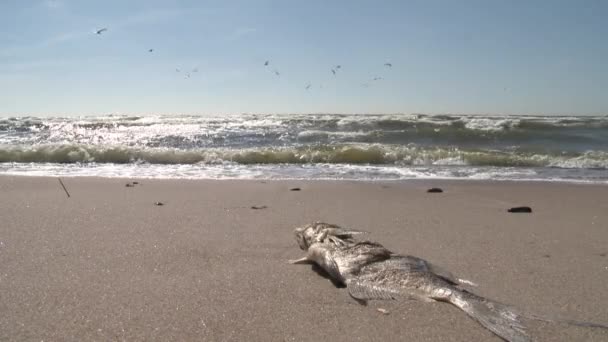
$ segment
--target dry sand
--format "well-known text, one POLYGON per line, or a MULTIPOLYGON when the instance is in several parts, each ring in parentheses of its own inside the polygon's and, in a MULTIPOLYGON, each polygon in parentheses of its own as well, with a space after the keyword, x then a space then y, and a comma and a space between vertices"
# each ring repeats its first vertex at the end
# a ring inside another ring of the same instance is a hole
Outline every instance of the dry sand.
MULTIPOLYGON (((545 183, 418 181, 395 183, 272 181, 208 181, 140 180, 137 186, 125 188, 126 179, 64 178, 64 182, 73 197, 67 198, 56 178, 0 176, 0 341, 169 341, 247 341, 496 341, 500 340, 450 304, 438 303, 375 301, 364 307, 351 299, 345 289, 337 287, 306 265, 287 265, 286 260, 303 256, 291 233, 296 226, 319 220, 372 232, 370 237, 396 252, 420 256, 480 285, 474 292, 531 312, 608 324, 608 186, 599 186, 545 183), (505 211, 515 205, 529 205, 535 211, 531 214, 512 214, 505 211), (446 191, 441 194, 426 194, 426 188, 437 185, 446 191), (295 186, 303 188, 297 193, 288 190, 295 186), (253 211, 252 205, 268 207, 253 211), (380 313, 377 308, 387 309, 389 314, 380 313)), ((538 341, 608 341, 608 331, 529 321, 529 333, 538 341)))

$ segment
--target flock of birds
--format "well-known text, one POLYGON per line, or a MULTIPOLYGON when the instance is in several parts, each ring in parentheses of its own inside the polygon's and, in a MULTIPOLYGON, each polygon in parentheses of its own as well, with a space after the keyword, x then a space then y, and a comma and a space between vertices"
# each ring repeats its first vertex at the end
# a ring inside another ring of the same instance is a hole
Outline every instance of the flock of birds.
MULTIPOLYGON (((371 80, 366 82, 361 85, 366 88, 371 86, 371 82, 374 82, 379 81, 384 79, 385 78, 378 76, 374 76, 371 80)), ((338 72, 342 69, 342 65, 336 65, 329 69, 335 78, 336 75, 337 77, 338 72)), ((307 91, 311 89, 312 85, 312 83, 308 82, 304 87, 307 91)), ((280 72, 276 69, 272 69, 271 72, 277 76, 280 76, 280 72)), ((388 68, 392 68, 392 63, 384 63, 384 67, 388 68)), ((270 65, 270 61, 266 60, 264 64, 264 66, 268 68, 270 65)), ((318 87, 322 88, 322 84, 318 87)))
MULTIPOLYGON (((385 78, 378 76, 374 76, 371 80, 366 82, 361 85, 366 88, 371 86, 372 82, 380 81, 385 78)), ((334 77, 338 75, 336 74, 342 69, 342 65, 334 65, 330 70, 334 77)), ((193 68, 192 70, 184 72, 184 78, 189 79, 193 73, 198 73, 198 68, 193 68)), ((96 30, 96 34, 99 35, 109 30, 105 27, 100 29, 96 30)), ((271 72, 278 77, 282 74, 275 68, 272 68, 271 72)), ((312 85, 309 81, 304 87, 307 91, 311 89, 312 85)), ((393 64, 388 62, 384 63, 384 67, 388 68, 392 68, 393 64)), ((270 66, 270 61, 266 60, 264 63, 264 67, 269 68, 270 66)), ((179 68, 175 68, 176 73, 180 73, 183 71, 179 68)), ((147 51, 150 53, 154 52, 154 48, 151 48, 147 51)), ((322 85, 319 86, 322 88, 322 85)))

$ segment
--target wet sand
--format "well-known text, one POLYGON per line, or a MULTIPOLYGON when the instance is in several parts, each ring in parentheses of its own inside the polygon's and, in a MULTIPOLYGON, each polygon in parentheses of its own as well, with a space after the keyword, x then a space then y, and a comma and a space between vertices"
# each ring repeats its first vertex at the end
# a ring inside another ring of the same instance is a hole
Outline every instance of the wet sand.
MULTIPOLYGON (((369 237, 394 251, 422 257, 480 285, 472 292, 512 305, 529 312, 608 324, 608 186, 545 183, 422 181, 394 183, 353 182, 140 180, 133 188, 124 185, 133 179, 68 178, 62 180, 72 196, 68 199, 56 178, 0 176, 0 341, 157 341, 178 340, 203 341, 246 340, 269 341, 501 341, 459 310, 445 303, 373 301, 364 307, 351 299, 345 289, 338 288, 308 265, 288 265, 285 260, 303 256, 293 238, 293 227, 318 220, 372 232, 369 237), (508 207, 531 206, 534 213, 507 213, 508 207), (425 193, 429 187, 441 187, 444 193, 425 193), (387 309, 389 314, 380 313, 377 308, 387 309), (288 191, 297 186, 302 191, 288 191)), ((528 321, 530 335, 537 341, 608 341, 608 331, 528 321)))

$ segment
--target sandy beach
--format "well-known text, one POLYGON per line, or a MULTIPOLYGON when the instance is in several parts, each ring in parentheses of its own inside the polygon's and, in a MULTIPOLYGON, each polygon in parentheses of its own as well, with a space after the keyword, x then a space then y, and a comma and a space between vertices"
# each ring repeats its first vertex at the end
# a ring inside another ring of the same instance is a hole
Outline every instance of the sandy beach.
MULTIPOLYGON (((422 257, 480 285, 471 291, 532 313, 608 324, 608 186, 553 183, 451 181, 367 182, 296 181, 210 181, 82 178, 62 179, 72 197, 68 198, 56 178, 0 176, 0 341, 461 341, 501 341, 450 304, 409 301, 371 301, 366 307, 352 300, 345 289, 338 288, 308 265, 290 265, 285 261, 303 256, 292 237, 294 227, 315 221, 324 221, 371 232, 369 237, 396 252, 422 257), (532 206, 533 214, 511 214, 506 209, 521 205, 532 206), (427 187, 442 187, 445 193, 427 194, 427 187), (134 187, 125 187, 126 182, 139 181, 134 187), (380 313, 377 308, 387 309, 389 314, 380 313), (288 191, 297 186, 302 191, 288 191)), ((608 341, 608 331, 526 320, 530 336, 536 341, 608 341)))

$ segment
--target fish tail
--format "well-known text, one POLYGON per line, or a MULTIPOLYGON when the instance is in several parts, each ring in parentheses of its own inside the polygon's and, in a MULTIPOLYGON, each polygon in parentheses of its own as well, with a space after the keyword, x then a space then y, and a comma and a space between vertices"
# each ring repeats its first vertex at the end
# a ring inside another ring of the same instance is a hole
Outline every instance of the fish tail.
POLYGON ((525 327, 520 320, 521 316, 514 308, 476 295, 466 291, 455 291, 449 299, 451 303, 467 313, 472 318, 479 322, 483 326, 506 341, 513 342, 528 342, 529 338, 525 331, 525 327))
POLYGON ((608 330, 608 325, 598 323, 583 321, 573 320, 553 317, 537 315, 535 314, 522 314, 525 318, 533 320, 541 321, 549 323, 559 323, 588 328, 597 328, 601 329, 608 330))

